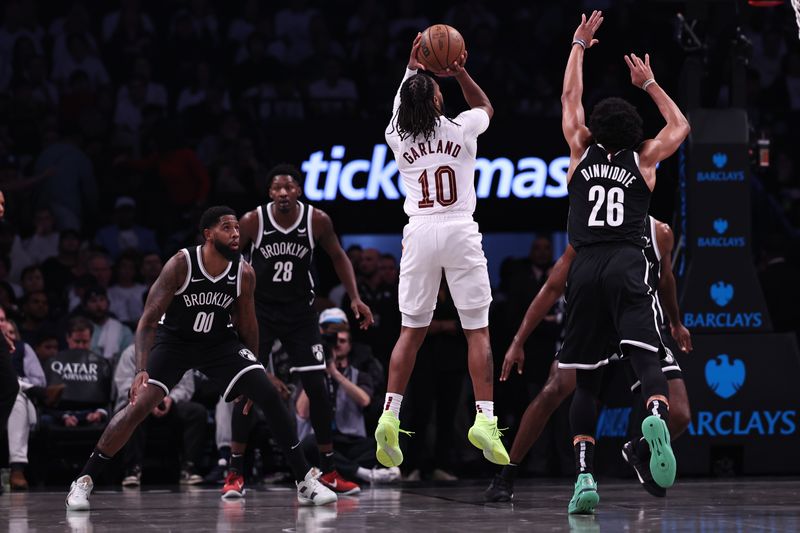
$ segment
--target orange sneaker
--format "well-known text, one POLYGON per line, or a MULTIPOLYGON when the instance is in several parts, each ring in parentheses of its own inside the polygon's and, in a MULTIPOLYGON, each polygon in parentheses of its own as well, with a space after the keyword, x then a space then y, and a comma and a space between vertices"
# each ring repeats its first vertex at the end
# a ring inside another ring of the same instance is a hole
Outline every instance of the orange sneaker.
POLYGON ((222 490, 222 498, 229 499, 244 497, 246 490, 244 487, 244 479, 242 475, 231 471, 226 477, 224 486, 222 490))
POLYGON ((319 477, 320 481, 331 490, 338 495, 354 495, 360 493, 361 490, 358 484, 344 479, 335 469, 319 477))

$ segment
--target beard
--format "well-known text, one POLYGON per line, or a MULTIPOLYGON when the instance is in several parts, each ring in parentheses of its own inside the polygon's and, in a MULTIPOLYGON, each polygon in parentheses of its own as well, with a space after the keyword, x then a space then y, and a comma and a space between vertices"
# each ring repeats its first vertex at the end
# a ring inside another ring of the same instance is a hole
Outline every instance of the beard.
POLYGON ((223 257, 229 261, 232 261, 240 257, 240 250, 234 250, 227 246, 215 240, 214 243, 214 247, 223 257))

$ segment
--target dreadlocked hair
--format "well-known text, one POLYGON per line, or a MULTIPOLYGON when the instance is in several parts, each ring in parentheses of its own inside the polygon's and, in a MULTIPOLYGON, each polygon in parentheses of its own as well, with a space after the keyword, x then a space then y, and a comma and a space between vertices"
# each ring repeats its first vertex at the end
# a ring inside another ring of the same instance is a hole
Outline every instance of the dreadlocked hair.
POLYGON ((427 140, 433 135, 435 126, 438 124, 440 113, 434 105, 434 82, 429 76, 422 74, 415 74, 407 79, 400 88, 400 102, 395 121, 395 128, 403 141, 409 137, 415 138, 422 136, 427 140))

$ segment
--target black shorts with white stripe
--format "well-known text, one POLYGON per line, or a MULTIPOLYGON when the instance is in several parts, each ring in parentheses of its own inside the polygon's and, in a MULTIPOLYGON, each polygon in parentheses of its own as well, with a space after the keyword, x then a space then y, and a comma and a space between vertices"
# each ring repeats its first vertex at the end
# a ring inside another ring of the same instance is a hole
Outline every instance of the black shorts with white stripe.
POLYGON ((611 359, 608 351, 602 348, 618 342, 620 352, 625 355, 628 347, 635 346, 657 355, 662 345, 655 292, 649 279, 649 268, 643 249, 629 243, 616 243, 582 247, 571 265, 565 296, 566 304, 566 324, 564 341, 558 355, 559 367, 589 370, 608 364, 611 359))

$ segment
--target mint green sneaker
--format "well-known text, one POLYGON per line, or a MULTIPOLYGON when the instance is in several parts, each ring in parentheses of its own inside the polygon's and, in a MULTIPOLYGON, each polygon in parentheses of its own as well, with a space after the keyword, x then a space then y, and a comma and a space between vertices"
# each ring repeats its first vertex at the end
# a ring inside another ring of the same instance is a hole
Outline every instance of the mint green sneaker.
POLYGON ((412 434, 399 428, 399 420, 392 411, 385 410, 379 419, 375 433, 375 437, 377 444, 376 457, 379 463, 388 468, 397 467, 403 462, 403 454, 399 446, 399 433, 412 434))
POLYGON ((599 496, 597 492, 597 484, 590 473, 579 474, 575 486, 573 496, 568 505, 568 514, 594 514, 594 510, 599 501, 599 496))
POLYGON ((651 452, 650 463, 650 471, 656 484, 663 488, 669 488, 674 484, 677 466, 675 457, 671 447, 670 436, 667 426, 664 420, 657 416, 652 415, 645 418, 642 424, 642 433, 649 446, 651 452))
POLYGON ((497 428, 497 416, 490 419, 481 413, 476 413, 475 421, 468 433, 468 439, 474 446, 483 451, 484 457, 491 462, 500 465, 506 465, 510 462, 508 454, 500 438, 502 434, 501 430, 497 428))

